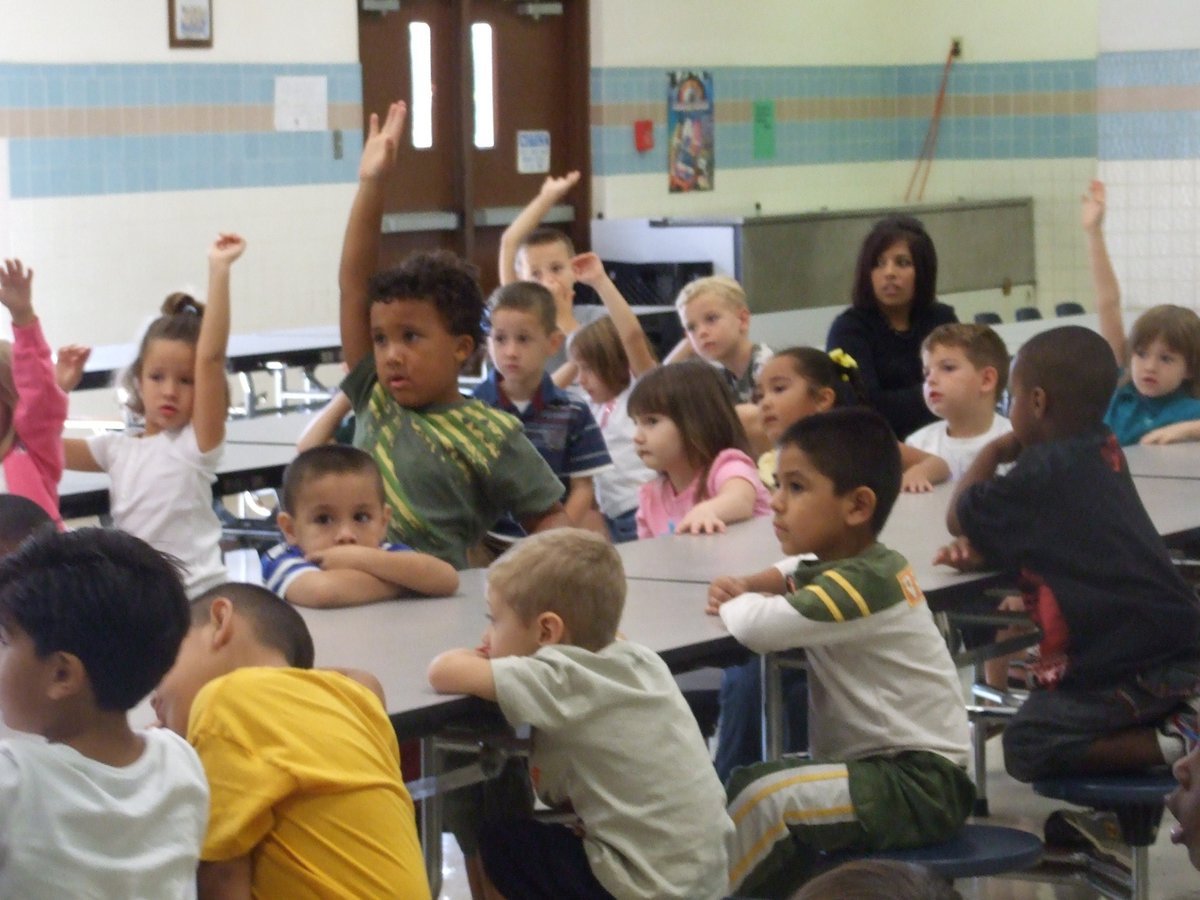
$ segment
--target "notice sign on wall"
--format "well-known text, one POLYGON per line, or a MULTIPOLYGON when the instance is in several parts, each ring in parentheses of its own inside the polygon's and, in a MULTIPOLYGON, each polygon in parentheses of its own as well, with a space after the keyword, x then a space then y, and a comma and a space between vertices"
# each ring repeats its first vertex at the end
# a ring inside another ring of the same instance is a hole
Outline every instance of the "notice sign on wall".
POLYGON ((709 191, 713 189, 715 171, 713 93, 712 75, 708 72, 676 72, 668 74, 668 164, 670 192, 709 191))
POLYGON ((545 130, 518 130, 517 135, 517 173, 522 174, 543 174, 550 172, 550 161, 551 141, 550 132, 545 130))
POLYGON ((275 80, 274 101, 274 126, 277 131, 324 131, 328 129, 328 80, 326 76, 277 76, 275 80))

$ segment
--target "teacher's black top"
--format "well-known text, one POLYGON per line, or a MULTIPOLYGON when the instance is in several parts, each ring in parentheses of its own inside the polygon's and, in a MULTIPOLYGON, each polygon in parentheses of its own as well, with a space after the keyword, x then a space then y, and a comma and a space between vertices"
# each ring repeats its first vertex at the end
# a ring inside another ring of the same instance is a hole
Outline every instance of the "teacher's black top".
POLYGON ((877 308, 865 309, 851 307, 840 314, 831 325, 827 340, 827 350, 842 349, 856 361, 871 405, 885 417, 898 437, 902 439, 915 430, 937 418, 926 408, 922 391, 923 378, 920 348, 925 338, 939 325, 958 322, 952 306, 935 302, 929 306, 913 313, 909 331, 896 332, 877 308))

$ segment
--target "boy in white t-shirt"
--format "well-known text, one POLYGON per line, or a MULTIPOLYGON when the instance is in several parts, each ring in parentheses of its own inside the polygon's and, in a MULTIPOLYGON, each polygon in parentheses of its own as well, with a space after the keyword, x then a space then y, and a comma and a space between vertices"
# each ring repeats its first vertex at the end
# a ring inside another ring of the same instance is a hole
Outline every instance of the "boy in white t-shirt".
POLYGON ((26 733, 0 742, 0 897, 196 897, 196 866, 208 816, 208 787, 199 759, 183 739, 162 728, 135 733, 126 716, 172 665, 189 623, 188 605, 176 564, 141 540, 117 529, 87 528, 66 534, 40 529, 0 563, 0 710, 8 727, 26 733))
POLYGON ((579 819, 572 827, 516 817, 484 823, 478 843, 490 896, 585 898, 718 898, 726 894, 726 844, 734 829, 725 811, 724 794, 695 721, 663 660, 649 649, 615 637, 625 600, 626 585, 620 557, 603 537, 578 529, 558 529, 525 538, 488 569, 488 625, 481 648, 446 651, 430 664, 429 681, 439 692, 471 694, 497 703, 509 724, 533 726, 530 768, 539 796, 550 806, 565 806, 579 819))
MULTIPOLYGON (((942 459, 949 466, 951 481, 959 478, 967 469, 981 449, 995 438, 1012 430, 1009 420, 996 413, 997 402, 1006 385, 1009 357, 1003 341, 995 331, 986 325, 953 323, 939 326, 923 341, 921 352, 924 374, 924 395, 927 407, 940 419, 908 435, 905 443, 942 459)), ((920 484, 928 488, 930 480, 927 460, 909 468, 903 475, 906 490, 920 484)))

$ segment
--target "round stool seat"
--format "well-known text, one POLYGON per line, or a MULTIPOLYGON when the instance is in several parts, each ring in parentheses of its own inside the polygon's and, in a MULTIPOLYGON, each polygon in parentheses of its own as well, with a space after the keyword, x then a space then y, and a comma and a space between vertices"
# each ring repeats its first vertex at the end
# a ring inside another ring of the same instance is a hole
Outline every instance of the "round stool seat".
POLYGON ((829 861, 837 863, 847 862, 853 859, 882 859, 922 865, 949 880, 972 877, 985 877, 1030 868, 1039 862, 1043 853, 1042 841, 1035 835, 1019 829, 991 825, 967 824, 951 839, 943 843, 914 849, 882 851, 836 857, 829 861))
POLYGON ((1165 796, 1176 788, 1177 782, 1168 770, 1158 770, 1147 773, 1119 776, 1073 776, 1033 781, 1032 788, 1040 795, 1091 808, 1111 811, 1116 814, 1125 843, 1134 848, 1148 846, 1155 841, 1158 827, 1163 815, 1165 796))

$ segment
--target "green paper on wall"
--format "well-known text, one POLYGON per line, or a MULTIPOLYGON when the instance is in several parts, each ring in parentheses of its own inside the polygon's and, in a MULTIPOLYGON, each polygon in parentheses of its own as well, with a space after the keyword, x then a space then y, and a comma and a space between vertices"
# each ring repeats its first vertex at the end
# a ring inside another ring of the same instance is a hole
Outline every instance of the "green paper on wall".
POLYGON ((775 106, 773 101, 755 101, 753 108, 753 158, 758 159, 773 159, 776 154, 775 129, 775 106))

